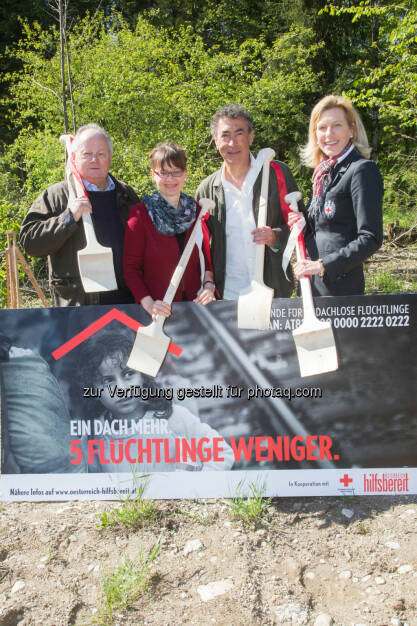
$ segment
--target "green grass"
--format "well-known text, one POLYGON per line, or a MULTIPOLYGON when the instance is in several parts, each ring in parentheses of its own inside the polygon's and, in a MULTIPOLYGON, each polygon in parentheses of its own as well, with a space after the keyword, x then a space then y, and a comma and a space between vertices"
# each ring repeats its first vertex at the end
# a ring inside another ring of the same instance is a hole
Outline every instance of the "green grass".
POLYGON ((232 517, 242 521, 253 530, 266 523, 266 515, 272 499, 264 497, 265 485, 259 486, 255 483, 250 484, 250 495, 245 497, 242 493, 243 485, 242 481, 238 484, 234 496, 229 500, 222 500, 229 506, 232 517))
MULTIPOLYGON (((152 564, 161 549, 162 541, 160 536, 157 540, 148 556, 146 558, 141 548, 138 557, 138 562, 134 563, 131 559, 125 558, 123 561, 115 570, 104 575, 103 580, 104 608, 88 623, 103 626, 111 626, 114 622, 115 618, 115 614, 129 610, 134 602, 143 594, 147 592, 154 579, 158 577, 158 573, 154 572, 153 574, 149 571, 152 564)), ((118 616, 117 622, 122 623, 118 616)))
POLYGON ((120 507, 110 512, 105 511, 97 515, 99 519, 99 528, 103 529, 108 528, 126 527, 135 530, 153 522, 156 519, 158 511, 154 501, 144 498, 144 493, 149 483, 149 477, 140 477, 133 480, 137 487, 136 493, 127 497, 126 499, 122 499, 122 503, 120 507))
POLYGON ((415 222, 415 205, 405 210, 403 206, 396 204, 389 206, 384 205, 383 218, 383 224, 385 229, 388 224, 397 221, 399 222, 399 226, 406 229, 411 228, 415 222))
POLYGON ((412 280, 412 287, 407 287, 406 281, 394 275, 392 272, 384 270, 380 270, 372 273, 368 273, 366 279, 366 294, 381 293, 398 293, 417 290, 417 285, 412 280))

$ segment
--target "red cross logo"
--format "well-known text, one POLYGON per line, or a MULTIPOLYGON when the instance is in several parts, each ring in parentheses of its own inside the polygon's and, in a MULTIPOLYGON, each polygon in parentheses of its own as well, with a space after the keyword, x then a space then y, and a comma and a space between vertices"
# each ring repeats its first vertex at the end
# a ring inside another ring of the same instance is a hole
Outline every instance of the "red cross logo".
POLYGON ((327 214, 330 214, 332 211, 333 210, 329 207, 325 207, 327 208, 325 210, 327 214))
POLYGON ((339 482, 343 483, 344 487, 348 487, 349 485, 349 483, 353 482, 353 478, 352 480, 348 475, 349 474, 346 474, 342 477, 344 478, 339 479, 339 482))

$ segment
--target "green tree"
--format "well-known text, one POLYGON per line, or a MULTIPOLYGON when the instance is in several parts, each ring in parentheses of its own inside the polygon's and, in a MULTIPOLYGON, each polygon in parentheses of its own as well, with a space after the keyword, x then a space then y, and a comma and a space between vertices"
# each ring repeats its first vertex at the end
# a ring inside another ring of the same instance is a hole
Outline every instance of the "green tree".
POLYGON ((352 51, 351 64, 342 72, 338 84, 365 115, 370 131, 371 143, 376 150, 378 161, 384 173, 386 191, 385 196, 386 220, 398 219, 409 226, 415 221, 417 193, 417 176, 416 172, 417 144, 417 9, 414 0, 401 0, 394 4, 384 0, 364 0, 359 3, 350 1, 341 6, 327 5, 326 10, 336 22, 340 16, 348 16, 353 24, 359 24, 364 35, 361 46, 357 44, 352 51))
MULTIPOLYGON (((39 0, 35 2, 31 0, 20 0, 17 4, 16 0, 2 0, 0 8, 0 145, 11 142, 16 136, 15 129, 8 121, 8 105, 9 82, 11 75, 22 68, 21 60, 16 51, 16 45, 24 35, 25 23, 33 24, 38 23, 42 29, 48 29, 50 25, 57 22, 57 14, 55 8, 56 0, 39 0)), ((95 12, 97 5, 96 0, 65 0, 64 2, 67 6, 69 24, 85 16, 87 12, 95 12)))
MULTIPOLYGON (((140 17, 133 33, 117 13, 105 20, 103 16, 78 22, 70 33, 69 42, 72 58, 73 86, 79 124, 95 121, 105 126, 115 140, 114 171, 132 183, 141 194, 150 187, 147 154, 157 141, 170 138, 186 146, 190 160, 189 189, 193 189, 201 178, 217 166, 218 156, 209 136, 209 123, 214 110, 228 102, 237 101, 247 106, 253 114, 256 126, 256 148, 272 144, 283 159, 295 153, 306 129, 307 118, 304 102, 309 94, 318 92, 320 78, 310 67, 321 48, 314 43, 312 31, 294 28, 286 35, 277 38, 272 46, 250 39, 231 52, 214 51, 189 27, 173 31, 153 26, 140 17)), ((27 200, 58 172, 51 162, 57 155, 58 137, 63 128, 59 86, 59 62, 56 27, 45 30, 36 24, 25 29, 25 37, 17 51, 24 69, 13 75, 10 89, 13 106, 12 120, 20 134, 3 159, 3 167, 21 177, 27 200)))

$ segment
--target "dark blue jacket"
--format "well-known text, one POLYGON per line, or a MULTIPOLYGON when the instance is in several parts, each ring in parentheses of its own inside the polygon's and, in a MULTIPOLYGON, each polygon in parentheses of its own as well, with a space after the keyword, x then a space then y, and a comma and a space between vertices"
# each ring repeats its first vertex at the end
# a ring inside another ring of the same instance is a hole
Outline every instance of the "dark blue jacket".
POLYGON ((383 236, 382 215, 383 182, 377 164, 363 157, 355 148, 333 171, 331 183, 325 194, 324 208, 317 217, 308 217, 308 228, 306 234, 306 245, 309 257, 313 260, 322 259, 325 270, 325 277, 312 276, 313 294, 326 296, 359 295, 364 293, 363 261, 369 257, 381 246, 383 236))

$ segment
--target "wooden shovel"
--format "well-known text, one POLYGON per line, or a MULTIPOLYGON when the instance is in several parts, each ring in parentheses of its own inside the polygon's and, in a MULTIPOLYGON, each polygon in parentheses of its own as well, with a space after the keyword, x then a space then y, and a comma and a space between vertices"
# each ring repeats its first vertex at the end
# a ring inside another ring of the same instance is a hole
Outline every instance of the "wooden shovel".
MULTIPOLYGON (((338 370, 338 360, 335 342, 331 323, 319 320, 315 315, 314 304, 309 276, 300 277, 300 282, 304 314, 304 318, 302 324, 292 332, 295 341, 301 377, 310 376, 338 370)), ((296 249, 297 253, 297 260, 306 260, 306 254, 303 233, 298 234, 296 249)), ((298 211, 297 201, 301 199, 301 192, 293 192, 286 195, 285 199, 290 205, 293 211, 298 211)))
MULTIPOLYGON (((90 213, 83 213, 82 218, 87 245, 83 249, 78 251, 78 265, 83 288, 86 293, 107 291, 118 289, 114 270, 113 257, 113 252, 111 248, 102 246, 97 240, 94 229, 90 213)), ((72 137, 69 135, 62 135, 59 141, 66 146, 67 154, 67 163, 66 174, 69 190, 69 200, 71 201, 77 197, 83 196, 87 196, 81 177, 71 158, 71 147, 72 137)))
MULTIPOLYGON (((265 330, 269 329, 270 323, 270 314, 273 296, 273 289, 266 286, 263 281, 264 260, 265 248, 265 244, 257 244, 255 251, 255 265, 253 278, 249 287, 240 293, 238 301, 238 310, 237 317, 239 329, 250 329, 265 330)), ((262 181, 258 217, 258 222, 257 227, 260 228, 266 225, 270 162, 275 155, 274 149, 265 149, 265 155, 263 165, 262 181)))
MULTIPOLYGON (((156 376, 163 362, 170 343, 170 338, 163 331, 163 326, 166 318, 162 316, 158 316, 156 320, 149 325, 138 329, 136 337, 131 353, 127 362, 127 366, 150 376, 156 376)), ((170 283, 163 299, 164 302, 171 304, 186 268, 195 243, 198 229, 203 215, 214 207, 214 201, 202 197, 199 201, 201 210, 182 254, 179 262, 172 276, 170 283)))

